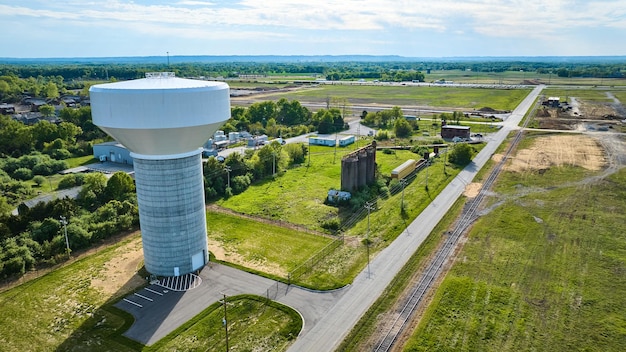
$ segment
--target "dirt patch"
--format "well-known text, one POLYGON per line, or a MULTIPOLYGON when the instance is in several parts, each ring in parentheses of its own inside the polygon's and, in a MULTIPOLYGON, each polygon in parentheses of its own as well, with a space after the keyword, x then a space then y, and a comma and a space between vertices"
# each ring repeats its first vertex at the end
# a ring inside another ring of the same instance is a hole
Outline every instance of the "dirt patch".
POLYGON ((249 260, 238 253, 229 250, 223 247, 221 243, 217 241, 209 239, 208 241, 209 251, 214 255, 215 259, 232 263, 246 267, 255 270, 279 276, 286 277, 288 273, 282 268, 276 264, 266 262, 268 261, 249 260))
POLYGON ((124 288, 124 291, 131 290, 144 284, 145 280, 138 275, 137 272, 143 259, 143 251, 140 237, 131 241, 127 244, 116 249, 116 255, 110 260, 104 264, 103 270, 99 273, 98 277, 91 279, 91 286, 101 291, 107 295, 112 295, 124 288))
POLYGON ((520 150, 512 159, 505 169, 516 172, 543 170, 557 166, 568 165, 579 166, 589 170, 601 170, 607 163, 604 155, 604 151, 593 138, 585 136, 567 136, 552 136, 540 137, 535 140, 533 145, 529 148, 520 150))
POLYGON ((499 163, 504 157, 504 155, 500 154, 493 154, 491 158, 494 162, 499 163))
POLYGON ((482 187, 482 183, 469 183, 465 188, 463 195, 469 198, 473 198, 477 196, 479 193, 482 187))

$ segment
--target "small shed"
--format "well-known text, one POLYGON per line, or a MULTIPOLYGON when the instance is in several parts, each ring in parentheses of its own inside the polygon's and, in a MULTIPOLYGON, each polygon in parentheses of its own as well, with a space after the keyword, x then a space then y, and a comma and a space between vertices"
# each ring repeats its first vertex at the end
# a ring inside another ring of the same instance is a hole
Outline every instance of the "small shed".
POLYGON ((470 126, 447 125, 446 126, 442 126, 441 131, 441 137, 444 139, 452 139, 456 137, 463 139, 463 140, 470 139, 470 126))

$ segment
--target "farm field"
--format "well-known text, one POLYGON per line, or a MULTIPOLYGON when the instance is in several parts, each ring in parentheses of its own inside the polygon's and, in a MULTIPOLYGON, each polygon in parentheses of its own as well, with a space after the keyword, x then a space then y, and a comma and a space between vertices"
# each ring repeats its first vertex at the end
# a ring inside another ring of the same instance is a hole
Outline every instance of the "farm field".
MULTIPOLYGON (((328 97, 343 99, 347 99, 350 104, 383 104, 391 106, 422 106, 446 108, 480 109, 486 107, 498 110, 512 110, 519 104, 531 89, 490 89, 468 88, 433 86, 429 87, 421 86, 374 86, 334 85, 318 85, 320 86, 306 88, 285 92, 261 95, 263 99, 278 99, 283 98, 300 101, 325 103, 328 97)), ((235 98, 232 103, 236 104, 237 100, 235 98)))
POLYGON ((446 278, 436 292, 432 302, 423 315, 415 332, 403 349, 408 351, 437 350, 443 351, 470 350, 494 351, 545 350, 565 351, 577 350, 621 351, 626 343, 626 297, 626 279, 622 273, 626 259, 626 238, 620 229, 625 222, 626 196, 626 171, 623 167, 624 138, 609 137, 622 155, 609 150, 605 156, 596 152, 602 148, 596 140, 582 136, 544 136, 537 134, 526 138, 499 179, 483 216, 474 225, 446 278), (557 148, 547 146, 562 138, 565 147, 574 138, 589 148, 557 148), (546 146, 540 154, 526 151, 539 145, 546 146))

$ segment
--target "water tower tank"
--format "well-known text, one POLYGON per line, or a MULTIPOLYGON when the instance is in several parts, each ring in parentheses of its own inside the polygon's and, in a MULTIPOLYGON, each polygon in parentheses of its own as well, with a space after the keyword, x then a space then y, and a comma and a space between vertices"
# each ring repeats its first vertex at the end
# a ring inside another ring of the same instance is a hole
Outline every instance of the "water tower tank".
POLYGON ((208 259, 207 235, 201 153, 201 147, 209 138, 230 116, 229 86, 224 83, 176 78, 173 73, 164 72, 149 74, 143 79, 97 85, 90 87, 90 95, 93 123, 130 150, 134 165, 145 266, 148 272, 162 276, 177 276, 197 270, 204 266, 208 259))

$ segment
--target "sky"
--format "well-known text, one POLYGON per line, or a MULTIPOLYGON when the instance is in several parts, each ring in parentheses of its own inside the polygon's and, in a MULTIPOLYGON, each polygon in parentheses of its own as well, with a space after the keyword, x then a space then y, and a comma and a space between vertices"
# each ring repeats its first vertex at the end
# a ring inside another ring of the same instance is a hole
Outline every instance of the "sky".
POLYGON ((97 57, 188 55, 397 55, 409 57, 526 56, 603 56, 626 55, 626 0, 618 0, 329 0, 137 0, 133 1, 119 0, 0 0, 0 57, 18 58, 97 57))

